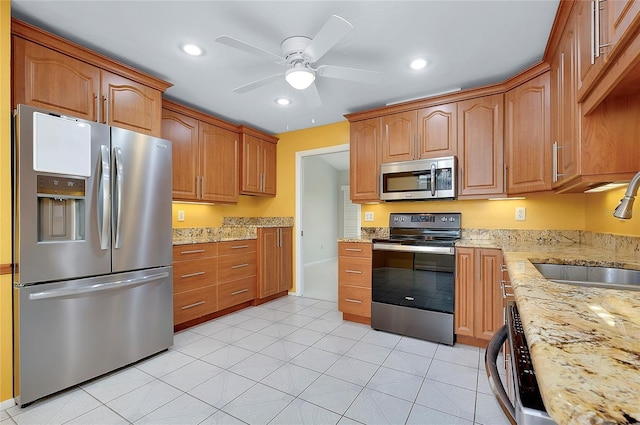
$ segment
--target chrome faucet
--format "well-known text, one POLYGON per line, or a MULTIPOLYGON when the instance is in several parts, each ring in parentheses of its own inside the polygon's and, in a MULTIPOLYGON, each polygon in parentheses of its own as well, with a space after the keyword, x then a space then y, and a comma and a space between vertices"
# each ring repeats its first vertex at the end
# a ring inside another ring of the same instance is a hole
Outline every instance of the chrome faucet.
POLYGON ((618 218, 623 219, 630 219, 632 216, 632 210, 634 201, 640 185, 640 172, 638 172, 632 179, 623 198, 619 204, 614 211, 613 215, 618 218))

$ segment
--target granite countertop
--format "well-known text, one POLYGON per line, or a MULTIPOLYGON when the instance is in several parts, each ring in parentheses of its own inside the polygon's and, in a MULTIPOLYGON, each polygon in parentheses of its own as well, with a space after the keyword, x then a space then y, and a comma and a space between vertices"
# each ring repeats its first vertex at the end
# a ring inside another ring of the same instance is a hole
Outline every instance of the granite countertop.
POLYGON ((616 267, 640 270, 640 256, 636 253, 617 253, 610 250, 575 244, 538 244, 501 245, 495 242, 496 247, 502 248, 516 299, 544 403, 550 416, 559 424, 628 424, 640 421, 640 292, 586 287, 550 282, 541 275, 531 263, 546 263, 616 267))
POLYGON ((234 240, 257 239, 257 229, 264 227, 294 227, 294 217, 224 217, 222 221, 222 227, 176 228, 173 229, 173 245, 216 242, 234 240))

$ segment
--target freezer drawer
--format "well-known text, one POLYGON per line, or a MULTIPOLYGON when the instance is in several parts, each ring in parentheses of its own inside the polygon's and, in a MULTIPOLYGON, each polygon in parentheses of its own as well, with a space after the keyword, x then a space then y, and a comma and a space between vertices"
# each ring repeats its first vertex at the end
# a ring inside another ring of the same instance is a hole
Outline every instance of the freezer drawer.
POLYGON ((173 345, 172 267, 161 267, 146 270, 101 276, 92 278, 14 288, 15 333, 15 397, 18 404, 23 405, 45 396, 101 375, 166 349, 173 345))

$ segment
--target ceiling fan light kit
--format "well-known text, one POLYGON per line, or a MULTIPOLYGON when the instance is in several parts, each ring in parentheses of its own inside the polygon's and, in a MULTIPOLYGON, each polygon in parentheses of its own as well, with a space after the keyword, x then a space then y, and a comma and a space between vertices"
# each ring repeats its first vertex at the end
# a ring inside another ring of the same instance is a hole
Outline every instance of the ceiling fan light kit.
POLYGON ((310 69, 306 67, 302 64, 299 64, 290 69, 286 71, 285 76, 285 80, 294 88, 298 90, 305 90, 314 82, 315 78, 315 73, 310 69))

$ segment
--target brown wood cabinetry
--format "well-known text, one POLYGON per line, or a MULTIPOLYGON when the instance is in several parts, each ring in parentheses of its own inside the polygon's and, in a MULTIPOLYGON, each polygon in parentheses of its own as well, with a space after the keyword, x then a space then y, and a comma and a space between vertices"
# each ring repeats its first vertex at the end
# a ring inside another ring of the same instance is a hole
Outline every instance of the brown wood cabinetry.
POLYGON ((173 246, 173 279, 174 301, 174 326, 206 315, 217 311, 217 258, 217 243, 204 243, 202 244, 179 245, 173 246))
POLYGON ((240 193, 250 195, 257 195, 276 196, 276 172, 277 138, 240 126, 241 141, 240 150, 241 171, 240 180, 240 193))
POLYGON ((502 253, 500 249, 456 248, 456 264, 454 328, 458 341, 469 345, 485 346, 495 332, 503 324, 503 298, 500 283, 503 278, 502 271, 502 253))
POLYGON ((513 194, 546 191, 551 189, 552 168, 550 118, 550 74, 547 72, 510 90, 505 95, 505 150, 506 184, 507 194, 513 194))
POLYGON ((14 19, 12 23, 13 67, 12 93, 14 106, 21 103, 84 119, 108 124, 146 134, 161 136, 161 95, 171 84, 146 75, 75 44, 14 19))
POLYGON ((343 319, 369 324, 371 316, 371 296, 372 258, 372 245, 368 243, 340 242, 338 245, 339 252, 338 289, 338 310, 343 313, 343 319))
POLYGON ((487 195, 500 195, 505 193, 504 180, 503 151, 503 94, 497 94, 458 102, 458 132, 459 198, 465 198, 481 197, 487 195))
POLYGON ((350 123, 350 197, 353 203, 376 202, 380 200, 380 195, 379 191, 380 187, 380 117, 350 123))
POLYGON ((406 112, 386 115, 381 118, 381 126, 382 130, 381 137, 382 154, 381 163, 385 163, 411 160, 416 159, 416 149, 417 115, 416 111, 406 112))
POLYGON ((257 281, 257 245, 256 240, 239 240, 237 241, 227 241, 219 243, 218 258, 218 309, 221 310, 252 300, 256 299, 257 281))
POLYGON ((162 137, 172 141, 173 160, 172 165, 173 189, 173 199, 181 201, 228 203, 236 203, 239 195, 238 180, 239 153, 237 128, 232 125, 173 102, 164 100, 162 112, 162 137))
POLYGON ((417 112, 418 132, 418 158, 431 158, 445 156, 456 155, 457 151, 457 103, 450 103, 431 107, 419 109, 417 112))
POLYGON ((258 293, 257 298, 261 299, 274 296, 285 295, 292 285, 292 228, 278 227, 280 228, 258 228, 258 242, 259 246, 258 255, 258 293))

